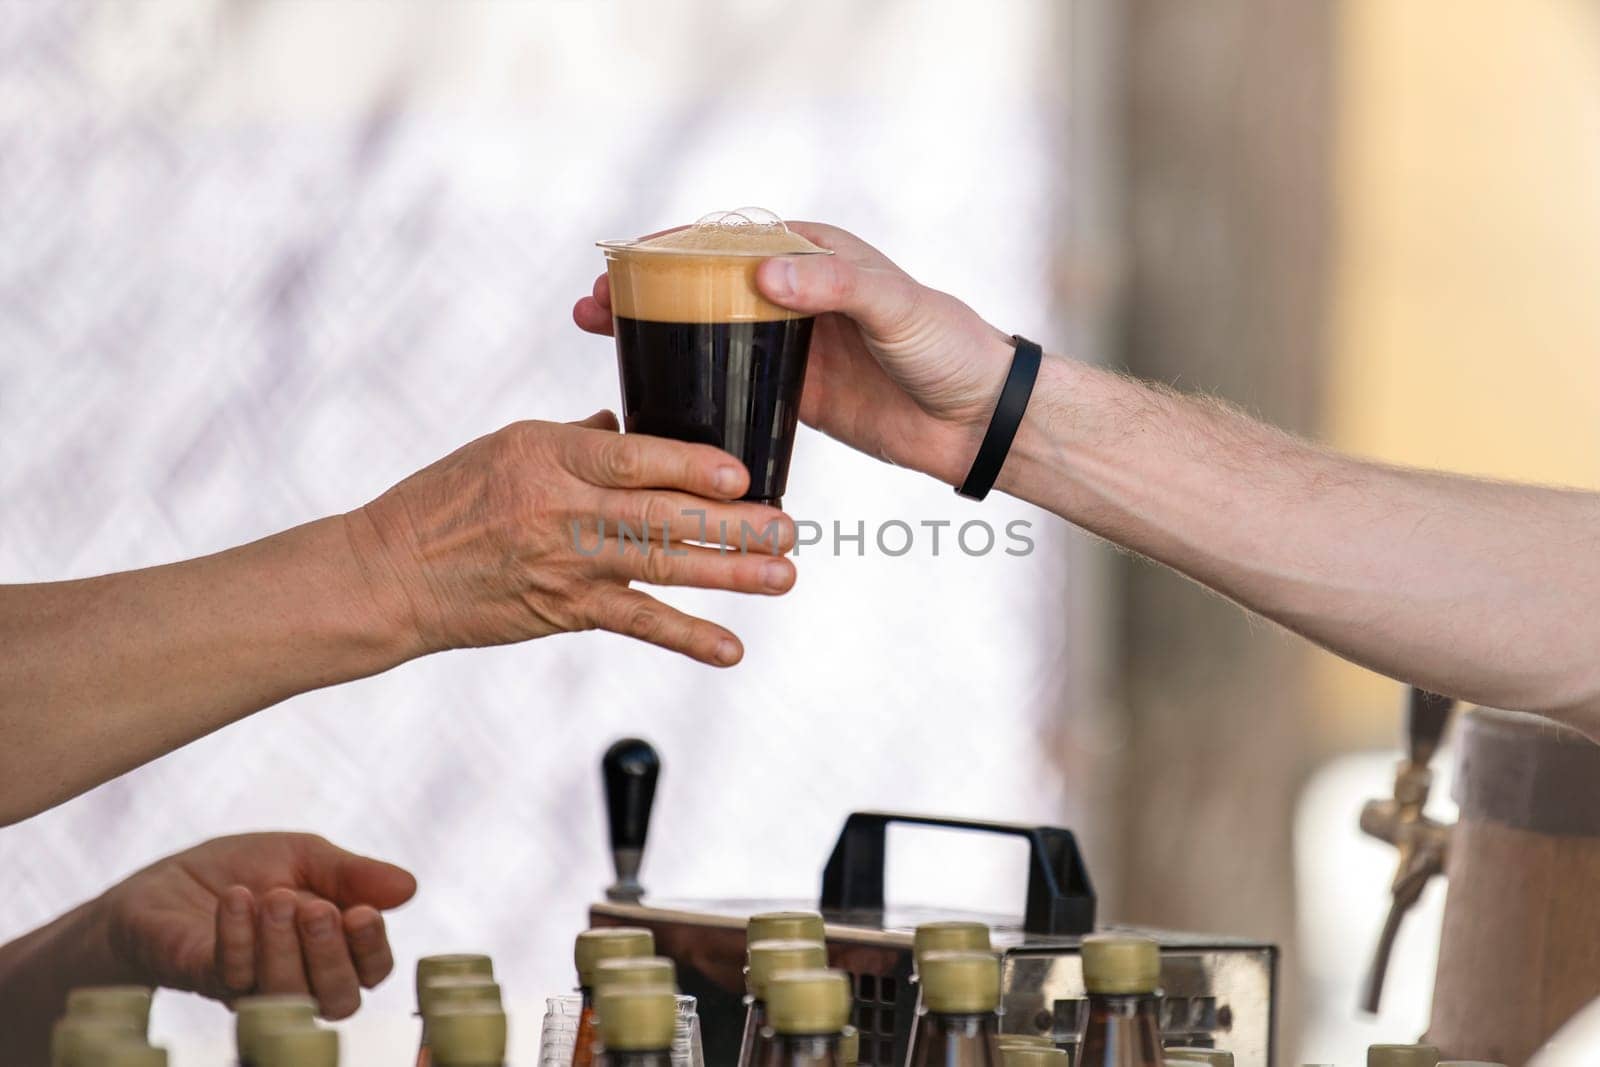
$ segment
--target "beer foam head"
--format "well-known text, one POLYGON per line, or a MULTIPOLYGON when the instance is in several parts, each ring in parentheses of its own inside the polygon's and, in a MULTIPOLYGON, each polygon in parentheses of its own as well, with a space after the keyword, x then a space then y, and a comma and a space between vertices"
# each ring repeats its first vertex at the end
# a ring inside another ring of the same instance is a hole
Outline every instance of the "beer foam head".
POLYGON ((692 225, 632 243, 639 251, 650 251, 769 257, 777 255, 817 253, 826 251, 792 230, 774 213, 753 206, 730 211, 709 213, 692 225))
POLYGON ((645 240, 601 242, 607 258, 613 313, 619 317, 663 322, 710 323, 749 321, 780 321, 797 317, 795 313, 767 301, 756 288, 755 273, 761 261, 772 256, 833 254, 789 229, 778 215, 760 208, 749 207, 706 215, 695 223, 645 240))

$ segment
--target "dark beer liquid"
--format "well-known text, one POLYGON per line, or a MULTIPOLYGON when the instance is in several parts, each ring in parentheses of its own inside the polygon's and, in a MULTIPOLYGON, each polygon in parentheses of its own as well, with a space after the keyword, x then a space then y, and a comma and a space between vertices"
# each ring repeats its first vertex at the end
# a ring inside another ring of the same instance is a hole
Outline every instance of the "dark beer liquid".
POLYGON ((751 482, 744 499, 780 506, 787 478, 814 319, 809 317, 778 321, 719 323, 675 323, 647 321, 617 316, 615 322, 626 431, 713 445, 739 458, 749 470, 751 482))

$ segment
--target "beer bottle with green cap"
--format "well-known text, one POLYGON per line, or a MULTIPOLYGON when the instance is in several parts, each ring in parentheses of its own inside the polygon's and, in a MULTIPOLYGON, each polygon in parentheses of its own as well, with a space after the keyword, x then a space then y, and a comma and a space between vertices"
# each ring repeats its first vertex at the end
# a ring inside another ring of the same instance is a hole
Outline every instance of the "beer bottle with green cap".
POLYGON ((594 971, 600 961, 606 959, 649 957, 655 954, 653 934, 647 929, 635 927, 596 927, 579 934, 575 943, 574 957, 583 1002, 575 1040, 572 1067, 593 1067, 595 1057, 596 1019, 594 991, 594 971))
POLYGON ((1155 941, 1140 937, 1106 934, 1085 936, 1080 947, 1084 981, 1089 997, 1088 1013, 1077 1057, 1077 1067, 1164 1067, 1159 1021, 1160 954, 1155 941))
POLYGON ((153 1047, 143 1040, 130 1040, 125 1042, 103 1046, 89 1053, 84 1062, 87 1067, 168 1067, 168 1055, 166 1049, 153 1047))
POLYGON ((768 1025, 773 1034, 771 1044, 758 1067, 843 1067, 843 1033, 849 1021, 852 1005, 849 980, 843 971, 824 969, 783 970, 769 979, 765 990, 768 1025))
POLYGON ((808 940, 780 939, 751 942, 748 948, 747 987, 747 1012, 737 1067, 762 1067, 769 1042, 767 1022, 766 989, 772 977, 782 971, 827 968, 827 951, 824 943, 808 940))
POLYGON ((449 976, 429 979, 423 986, 421 1004, 425 1029, 429 1018, 442 1006, 461 1003, 484 1003, 494 1007, 500 1007, 502 1002, 501 986, 494 979, 482 976, 449 976))
POLYGON ((458 1003, 442 1007, 432 1019, 433 1053, 436 1067, 503 1067, 507 1042, 507 1017, 502 1009, 483 1003, 458 1003))
POLYGON ((1434 1046, 1423 1044, 1377 1044, 1369 1046, 1367 1057, 1368 1067, 1437 1067, 1441 1057, 1440 1051, 1434 1046))
POLYGON ((462 977, 493 978, 493 966, 491 958, 485 954, 463 953, 453 953, 428 956, 419 958, 416 965, 415 978, 418 1016, 423 1019, 416 1067, 430 1067, 431 1061, 430 1045, 424 1008, 424 987, 434 979, 462 977))
POLYGON ((1200 1067, 1234 1067, 1234 1057, 1231 1051, 1212 1048, 1190 1047, 1181 1046, 1164 1049, 1165 1067, 1189 1067, 1193 1065, 1200 1067))
POLYGON ((610 959, 599 961, 594 970, 594 988, 597 999, 605 989, 619 987, 651 987, 668 988, 677 993, 676 966, 671 959, 659 956, 610 959))
MULTIPOLYGON (((924 954, 934 951, 991 951, 990 927, 982 923, 969 921, 936 921, 918 925, 913 933, 912 981, 917 987, 913 1020, 919 1019, 923 1013, 924 1005, 919 975, 920 959, 924 954)), ((915 1053, 917 1029, 914 1025, 905 1061, 910 1063, 915 1053)))
POLYGON ((819 913, 803 911, 781 911, 755 914, 748 918, 746 928, 746 946, 759 941, 774 940, 800 940, 826 942, 824 919, 819 913))
POLYGON ((843 1067, 857 1067, 859 1060, 860 1034, 856 1027, 847 1025, 842 1030, 840 1044, 840 1061, 843 1067))
POLYGON ((992 947, 989 927, 983 923, 967 921, 939 921, 920 924, 915 929, 913 936, 913 966, 915 970, 922 955, 932 951, 972 951, 989 952, 992 947))
POLYGON ((978 951, 925 951, 918 965, 923 1013, 917 1018, 908 1060, 909 1067, 1002 1067, 997 1015, 1000 999, 1000 961, 994 953, 978 951))
POLYGON ((89 1060, 92 1055, 106 1048, 120 1044, 137 1043, 143 1040, 143 1036, 130 1021, 124 1018, 74 1017, 69 1015, 57 1020, 53 1025, 51 1039, 51 1067, 90 1067, 89 1060))
POLYGON ((1071 1067, 1070 1060, 1066 1052, 1052 1045, 1048 1047, 1032 1044, 1002 1043, 1001 1048, 1003 1067, 1071 1067))
POLYGON ((261 1033, 257 1046, 258 1067, 339 1067, 339 1039, 336 1031, 311 1025, 291 1025, 267 1029, 261 1033))
POLYGON ((302 994, 275 994, 246 997, 235 1002, 235 1029, 238 1058, 241 1067, 264 1067, 259 1058, 262 1035, 271 1030, 314 1026, 316 1003, 310 996, 302 994))
POLYGON ((115 986, 80 987, 69 991, 66 1004, 66 1015, 70 1018, 104 1018, 125 1020, 133 1025, 141 1036, 147 1035, 153 991, 146 986, 115 986))
POLYGON ((604 1051, 601 1057, 602 1067, 671 1067, 671 1048, 677 1026, 676 996, 670 989, 662 988, 621 986, 607 989, 601 998, 598 1009, 600 1038, 604 1051))

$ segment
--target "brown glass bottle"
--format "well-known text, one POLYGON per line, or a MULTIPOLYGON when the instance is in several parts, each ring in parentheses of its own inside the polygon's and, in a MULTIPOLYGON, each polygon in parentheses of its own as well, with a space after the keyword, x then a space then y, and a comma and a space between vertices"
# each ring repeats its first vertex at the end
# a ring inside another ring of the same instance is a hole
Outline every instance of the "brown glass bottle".
POLYGON ((782 971, 769 979, 765 990, 768 1026, 771 1038, 756 1067, 844 1067, 844 1036, 852 1006, 849 979, 842 971, 814 968, 782 971))
POLYGON ((999 960, 993 953, 972 951, 926 951, 918 962, 922 1012, 917 1019, 910 1048, 909 1067, 1003 1067, 999 1044, 997 1011, 1000 1000, 999 960))
MULTIPOLYGON (((920 1019, 925 1008, 919 974, 921 958, 927 953, 937 951, 972 951, 989 952, 991 947, 990 932, 986 924, 968 921, 939 921, 919 924, 913 934, 912 980, 917 990, 913 1019, 920 1019)), ((910 1064, 915 1056, 918 1029, 914 1024, 906 1052, 905 1063, 910 1064)))
POLYGON ((825 968, 827 964, 827 949, 820 941, 782 939, 778 940, 760 940, 750 943, 747 954, 747 1011, 737 1067, 758 1067, 770 1042, 770 1031, 767 1025, 766 989, 772 977, 781 971, 825 968))
POLYGON ((599 927, 583 931, 576 940, 574 954, 582 1002, 579 1024, 574 1043, 573 1067, 593 1067, 595 1060, 595 1042, 597 1035, 594 984, 594 968, 604 959, 649 957, 654 955, 654 939, 650 930, 634 927, 599 927))
POLYGON ((671 1047, 677 1026, 676 999, 672 989, 663 987, 633 987, 624 985, 610 987, 599 998, 599 1035, 605 1051, 598 1057, 601 1067, 671 1067, 671 1047))
POLYGON ((422 1027, 417 1058, 417 1067, 431 1067, 432 1060, 425 1011, 425 986, 435 978, 474 977, 493 979, 493 965, 489 955, 459 953, 428 956, 419 958, 415 970, 415 979, 417 1003, 417 1014, 422 1020, 422 1027))
POLYGON ((1146 938, 1117 935, 1093 935, 1083 938, 1081 956, 1085 984, 1089 997, 1088 1015, 1076 1059, 1076 1067, 1164 1067, 1159 1018, 1160 955, 1157 943, 1146 938))

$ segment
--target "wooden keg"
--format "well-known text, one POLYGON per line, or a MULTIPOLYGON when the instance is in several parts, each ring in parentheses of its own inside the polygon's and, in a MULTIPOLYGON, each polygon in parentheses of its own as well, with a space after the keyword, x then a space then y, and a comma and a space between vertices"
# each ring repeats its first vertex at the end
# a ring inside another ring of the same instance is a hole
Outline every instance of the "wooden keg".
POLYGON ((1459 734, 1459 765, 1452 792, 1460 807, 1459 823, 1452 832, 1447 862, 1448 888, 1428 1040, 1451 1057, 1492 1061, 1519 1067, 1573 1014, 1600 995, 1600 747, 1577 732, 1536 716, 1478 708, 1464 716, 1459 734))

